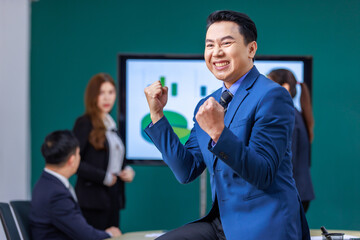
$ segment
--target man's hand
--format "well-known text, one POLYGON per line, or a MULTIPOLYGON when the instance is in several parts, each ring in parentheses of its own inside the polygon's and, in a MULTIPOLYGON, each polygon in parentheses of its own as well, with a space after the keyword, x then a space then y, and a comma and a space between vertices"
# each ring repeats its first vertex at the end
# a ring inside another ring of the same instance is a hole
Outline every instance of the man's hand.
POLYGON ((144 91, 150 110, 150 116, 153 124, 154 124, 164 116, 163 112, 163 108, 164 108, 167 102, 168 96, 168 89, 165 85, 163 88, 160 81, 157 81, 152 84, 144 89, 144 91))
POLYGON ((111 234, 111 237, 117 237, 121 235, 122 235, 122 234, 119 228, 113 226, 111 227, 106 229, 105 231, 110 234, 111 234))
POLYGON ((224 128, 224 109, 213 97, 209 97, 203 104, 199 109, 195 117, 198 123, 203 130, 210 136, 213 141, 217 142, 224 128))

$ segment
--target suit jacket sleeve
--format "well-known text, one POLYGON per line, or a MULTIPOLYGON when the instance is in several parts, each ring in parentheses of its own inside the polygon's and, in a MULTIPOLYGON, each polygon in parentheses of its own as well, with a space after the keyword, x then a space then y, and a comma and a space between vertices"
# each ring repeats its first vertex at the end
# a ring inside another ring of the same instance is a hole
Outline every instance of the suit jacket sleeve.
POLYGON ((104 231, 98 230, 89 225, 81 213, 80 208, 76 204, 72 198, 70 194, 64 194, 62 191, 53 197, 50 204, 51 218, 54 225, 68 236, 73 239, 86 240, 98 240, 108 238, 110 237, 109 234, 104 231))
MULTIPOLYGON (((90 133, 92 129, 92 125, 90 120, 87 116, 83 116, 76 120, 73 130, 73 131, 79 142, 80 146, 80 154, 82 158, 82 160, 84 159, 84 153, 86 150, 89 144, 88 138, 90 133)), ((85 179, 102 184, 106 174, 106 171, 103 169, 94 167, 94 166, 86 162, 86 161, 80 161, 80 164, 77 173, 80 176, 85 179)))
POLYGON ((175 176, 179 182, 183 183, 187 183, 192 181, 202 173, 206 167, 197 141, 195 129, 196 128, 192 128, 189 138, 185 145, 185 146, 181 144, 179 138, 174 132, 170 124, 165 116, 157 122, 153 126, 145 128, 145 131, 152 141, 162 154, 163 159, 173 171, 175 176))
POLYGON ((236 134, 230 129, 225 127, 218 141, 214 147, 209 146, 209 150, 213 152, 217 157, 223 161, 247 181, 260 189, 265 189, 270 186, 274 179, 278 169, 290 143, 294 122, 294 109, 291 97, 285 89, 281 87, 276 87, 268 90, 259 101, 256 107, 256 111, 251 127, 251 135, 248 145, 238 138, 236 134))

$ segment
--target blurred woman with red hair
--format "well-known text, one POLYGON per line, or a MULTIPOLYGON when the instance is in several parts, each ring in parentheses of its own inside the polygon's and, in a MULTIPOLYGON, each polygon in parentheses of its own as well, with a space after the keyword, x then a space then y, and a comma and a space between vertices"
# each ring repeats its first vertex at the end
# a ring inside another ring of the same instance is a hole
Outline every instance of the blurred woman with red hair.
POLYGON ((80 150, 81 160, 77 175, 77 180, 75 188, 81 210, 88 223, 98 229, 105 229, 111 226, 119 226, 120 217, 118 212, 125 206, 125 182, 131 182, 135 174, 133 169, 129 166, 124 166, 124 156, 125 150, 123 142, 119 136, 115 122, 109 113, 112 109, 116 98, 116 87, 114 81, 110 75, 105 73, 100 73, 93 76, 88 83, 85 93, 85 114, 79 117, 76 121, 73 130, 80 143, 80 150))

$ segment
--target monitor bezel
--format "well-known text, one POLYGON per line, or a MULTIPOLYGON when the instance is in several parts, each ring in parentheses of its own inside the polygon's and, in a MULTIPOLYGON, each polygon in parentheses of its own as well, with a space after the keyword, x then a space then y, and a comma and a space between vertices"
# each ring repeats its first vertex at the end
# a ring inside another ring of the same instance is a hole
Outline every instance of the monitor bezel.
MULTIPOLYGON (((117 77, 118 84, 118 117, 117 121, 121 137, 126 149, 126 61, 129 59, 155 59, 184 60, 204 60, 204 56, 201 54, 160 54, 138 53, 118 53, 118 79, 117 77)), ((313 56, 295 56, 273 55, 260 55, 255 57, 255 62, 256 60, 275 61, 300 61, 304 62, 304 81, 307 85, 312 97, 312 68, 313 56)), ((124 159, 125 163, 133 165, 167 166, 166 163, 161 159, 149 159, 143 160, 127 159, 125 153, 124 159)))

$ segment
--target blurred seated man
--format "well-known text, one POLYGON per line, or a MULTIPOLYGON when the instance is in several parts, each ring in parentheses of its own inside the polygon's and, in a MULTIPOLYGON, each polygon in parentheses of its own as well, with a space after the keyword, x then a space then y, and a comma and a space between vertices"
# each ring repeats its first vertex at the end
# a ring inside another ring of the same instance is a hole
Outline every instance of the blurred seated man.
POLYGON ((74 190, 68 180, 77 171, 80 161, 79 144, 75 136, 68 130, 52 132, 46 137, 41 149, 45 162, 45 169, 34 187, 32 196, 30 217, 31 233, 34 240, 47 239, 61 239, 98 240, 122 235, 118 227, 111 227, 103 231, 94 228, 87 223, 80 210, 74 190))

